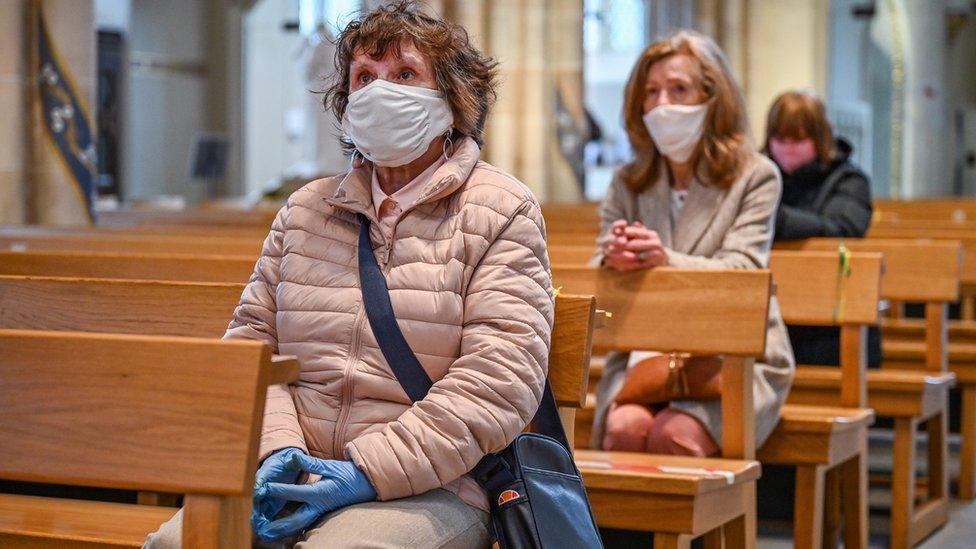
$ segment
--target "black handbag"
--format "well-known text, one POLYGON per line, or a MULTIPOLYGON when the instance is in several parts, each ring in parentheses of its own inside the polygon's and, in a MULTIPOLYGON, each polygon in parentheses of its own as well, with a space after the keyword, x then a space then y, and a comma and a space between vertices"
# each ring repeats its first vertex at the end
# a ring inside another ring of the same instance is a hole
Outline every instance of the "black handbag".
MULTIPOLYGON (((499 453, 486 455, 470 473, 486 491, 491 505, 491 518, 494 535, 502 549, 603 548, 599 532, 590 508, 580 472, 576 466, 559 418, 553 394, 547 380, 540 406, 533 421, 537 432, 519 434, 512 443, 499 453)), ((393 311, 386 280, 375 259, 369 236, 370 220, 360 213, 360 229, 358 253, 359 275, 364 304, 371 328, 382 352, 397 379, 413 402, 424 399, 433 384, 403 336, 393 311)))

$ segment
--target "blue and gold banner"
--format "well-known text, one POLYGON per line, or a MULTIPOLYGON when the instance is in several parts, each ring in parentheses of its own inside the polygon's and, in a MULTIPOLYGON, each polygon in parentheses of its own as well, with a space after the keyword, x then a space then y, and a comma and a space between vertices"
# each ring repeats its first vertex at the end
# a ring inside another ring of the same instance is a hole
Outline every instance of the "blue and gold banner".
POLYGON ((69 184, 73 186, 84 203, 90 220, 94 217, 93 206, 96 188, 97 158, 95 140, 89 112, 81 100, 82 96, 72 78, 68 67, 61 59, 45 24, 43 11, 37 2, 36 31, 37 45, 36 64, 33 68, 37 82, 36 90, 45 135, 64 167, 69 184))

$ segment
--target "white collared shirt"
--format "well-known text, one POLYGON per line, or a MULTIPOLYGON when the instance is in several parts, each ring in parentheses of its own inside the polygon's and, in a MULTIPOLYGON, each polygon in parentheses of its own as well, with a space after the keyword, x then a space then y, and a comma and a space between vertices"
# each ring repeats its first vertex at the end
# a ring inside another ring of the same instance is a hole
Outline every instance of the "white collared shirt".
POLYGON ((380 186, 375 166, 372 173, 371 187, 373 206, 383 234, 388 240, 392 239, 394 223, 402 212, 415 204, 426 185, 437 169, 446 161, 442 154, 430 166, 408 183, 391 195, 387 195, 380 186), (389 200, 391 204, 384 208, 383 203, 389 200))

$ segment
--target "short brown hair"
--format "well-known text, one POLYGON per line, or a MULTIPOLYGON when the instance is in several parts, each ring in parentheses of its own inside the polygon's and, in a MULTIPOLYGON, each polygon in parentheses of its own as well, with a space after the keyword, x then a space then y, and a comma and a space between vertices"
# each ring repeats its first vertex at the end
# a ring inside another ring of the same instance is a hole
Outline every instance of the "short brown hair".
MULTIPOLYGON (((401 45, 406 41, 412 42, 419 51, 431 61, 439 91, 444 93, 454 116, 454 136, 469 136, 480 145, 484 143, 484 128, 489 110, 496 97, 497 62, 479 51, 471 43, 467 32, 459 25, 425 14, 418 3, 413 1, 400 1, 376 9, 349 23, 336 38, 335 66, 337 73, 334 83, 326 90, 323 102, 341 122, 347 108, 350 84, 350 66, 355 54, 363 52, 374 58, 380 58, 390 50, 399 55, 401 45)), ((352 143, 345 143, 346 147, 351 148, 352 143)))
POLYGON ((777 97, 770 108, 767 119, 764 150, 768 152, 770 140, 774 138, 800 140, 810 138, 814 142, 819 162, 826 164, 835 158, 835 144, 832 130, 823 102, 811 91, 797 89, 784 92, 777 97))
POLYGON ((641 55, 631 73, 625 91, 623 115, 627 134, 635 154, 635 160, 623 167, 621 177, 631 190, 639 193, 653 183, 662 166, 662 155, 657 149, 643 121, 646 77, 652 65, 674 55, 687 54, 698 63, 701 71, 703 91, 710 101, 704 124, 703 136, 690 158, 700 179, 725 189, 733 183, 741 170, 747 153, 752 150, 744 99, 740 89, 731 73, 725 55, 712 39, 692 31, 682 30, 647 47, 641 55))

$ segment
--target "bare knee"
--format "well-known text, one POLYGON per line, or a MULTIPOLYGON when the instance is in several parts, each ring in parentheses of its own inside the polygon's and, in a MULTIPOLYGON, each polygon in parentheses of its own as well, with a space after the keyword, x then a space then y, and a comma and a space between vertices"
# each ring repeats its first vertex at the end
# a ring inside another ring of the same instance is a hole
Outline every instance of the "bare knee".
POLYGON ((646 451, 651 453, 703 457, 717 454, 720 449, 706 429, 697 419, 690 415, 671 408, 667 408, 658 413, 647 435, 646 442, 646 451))
POLYGON ((648 434, 654 421, 654 416, 646 406, 635 404, 614 405, 608 412, 606 423, 606 430, 603 441, 603 450, 610 450, 640 452, 645 451, 646 442, 648 434))

